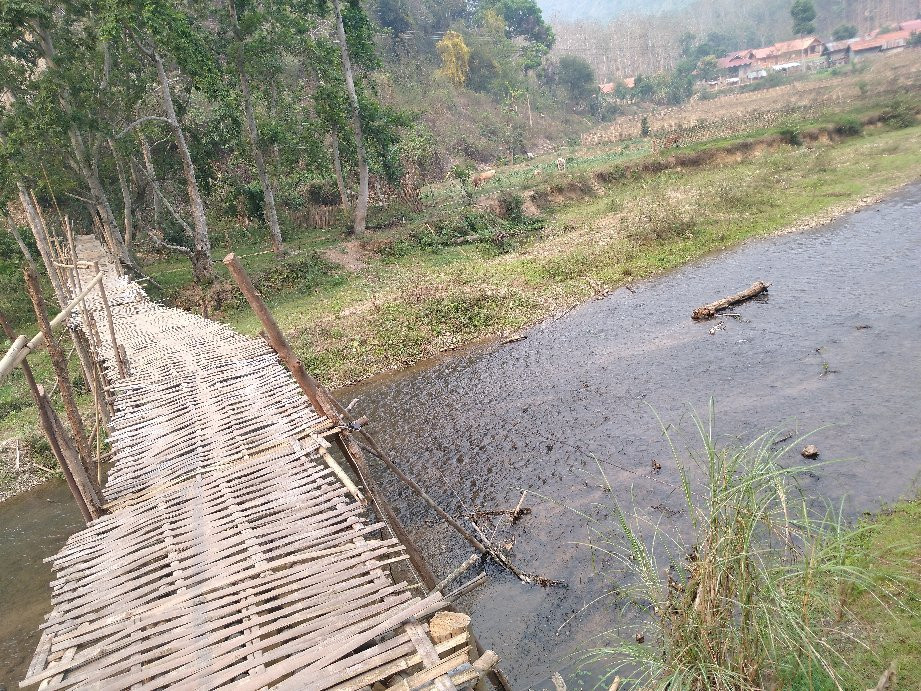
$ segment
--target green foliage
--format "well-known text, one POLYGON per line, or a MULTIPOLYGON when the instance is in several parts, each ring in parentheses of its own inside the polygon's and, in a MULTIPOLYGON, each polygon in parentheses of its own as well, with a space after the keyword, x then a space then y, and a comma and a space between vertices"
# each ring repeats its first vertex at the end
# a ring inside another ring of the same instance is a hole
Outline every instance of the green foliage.
POLYGON ((882 121, 895 128, 907 128, 917 124, 916 110, 916 106, 911 100, 901 97, 893 99, 887 104, 882 113, 882 121))
POLYGON ((858 35, 858 27, 851 24, 843 24, 835 28, 832 33, 833 40, 838 41, 854 38, 858 35))
POLYGON ((526 43, 523 53, 525 68, 531 70, 536 69, 555 43, 555 36, 552 27, 544 21, 540 7, 534 0, 486 0, 480 4, 479 12, 493 10, 505 20, 507 37, 511 39, 518 38, 523 39, 526 43))
POLYGON ((852 116, 845 116, 838 119, 834 126, 834 131, 841 136, 855 136, 860 134, 863 130, 863 126, 859 118, 852 116))
POLYGON ((648 118, 645 114, 641 120, 640 136, 644 138, 650 136, 650 127, 648 118))
POLYGON ((790 12, 793 22, 793 33, 797 35, 807 35, 815 32, 815 27, 814 23, 816 12, 812 0, 794 0, 790 12))
POLYGON ((588 62, 577 56, 565 55, 560 58, 558 68, 558 82, 562 86, 571 102, 584 102, 596 96, 598 91, 594 72, 588 62))
POLYGON ((783 139, 791 146, 800 146, 803 144, 801 128, 796 124, 792 124, 781 127, 778 132, 783 139))

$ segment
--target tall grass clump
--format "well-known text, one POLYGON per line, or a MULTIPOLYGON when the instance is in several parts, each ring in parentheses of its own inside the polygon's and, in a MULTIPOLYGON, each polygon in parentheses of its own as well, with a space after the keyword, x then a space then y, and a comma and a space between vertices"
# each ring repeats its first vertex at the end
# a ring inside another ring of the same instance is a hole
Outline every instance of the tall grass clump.
POLYGON ((713 404, 707 421, 694 417, 700 448, 681 455, 666 431, 675 461, 683 510, 670 527, 636 509, 629 514, 614 500, 606 520, 591 519, 592 548, 614 563, 619 601, 632 612, 635 630, 612 632, 614 644, 588 652, 585 663, 602 663, 613 674, 625 675, 645 691, 752 691, 768 688, 787 688, 795 680, 821 678, 826 688, 848 688, 847 665, 830 642, 843 626, 846 593, 854 587, 870 589, 874 582, 868 573, 855 566, 850 545, 856 534, 843 527, 841 512, 804 496, 796 480, 816 465, 784 467, 780 460, 802 442, 802 438, 778 445, 776 433, 768 433, 746 444, 719 447, 714 436, 713 404))

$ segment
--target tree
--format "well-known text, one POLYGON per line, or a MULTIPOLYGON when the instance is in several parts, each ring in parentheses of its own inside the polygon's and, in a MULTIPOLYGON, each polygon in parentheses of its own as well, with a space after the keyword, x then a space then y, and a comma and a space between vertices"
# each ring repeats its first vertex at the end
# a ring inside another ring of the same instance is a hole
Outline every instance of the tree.
POLYGON ((795 0, 791 8, 790 13, 793 20, 793 33, 800 36, 811 34, 815 32, 814 20, 816 16, 816 12, 811 0, 795 0))
POLYGON ((454 31, 448 31, 438 43, 437 48, 442 63, 439 73, 456 86, 460 87, 466 84, 470 71, 469 61, 471 52, 461 35, 454 31))
MULTIPOLYGON (((358 235, 364 233, 366 226, 369 197, 369 177, 368 162, 359 101, 356 89, 349 44, 339 0, 333 0, 333 4, 342 65, 348 99, 351 111, 351 121, 357 154, 359 173, 359 192, 354 209, 352 233, 358 235)), ((360 51, 367 49, 373 52, 373 48, 368 48, 368 41, 364 41, 358 46, 360 51)), ((356 10, 362 14, 358 19, 364 18, 360 5, 356 10)), ((350 3, 350 9, 355 6, 350 3)))
POLYGON ((558 82, 566 91, 570 102, 582 102, 593 97, 598 89, 594 72, 589 64, 582 57, 567 55, 560 57, 558 71, 558 82))
MULTIPOLYGON (((254 115, 254 99, 251 91, 247 60, 247 44, 241 28, 236 5, 238 0, 229 0, 227 2, 232 30, 236 43, 232 49, 235 54, 235 65, 238 75, 246 129, 263 194, 263 209, 274 252, 278 257, 284 253, 283 241, 276 207, 273 181, 269 177, 262 148, 262 143, 254 115)), ((247 24, 251 27, 259 21, 250 20, 247 24)))
POLYGON ((832 35, 833 40, 837 41, 846 40, 854 38, 858 35, 858 27, 852 24, 843 24, 833 30, 832 35))
POLYGON ((697 67, 698 76, 705 81, 714 81, 719 75, 719 68, 717 58, 713 55, 702 57, 699 61, 697 67))
POLYGON ((541 9, 534 0, 487 0, 479 5, 481 13, 493 10, 505 20, 506 32, 507 37, 512 39, 519 38, 526 42, 522 52, 525 69, 532 70, 539 67, 543 59, 551 50, 555 42, 555 35, 551 26, 544 21, 541 9))

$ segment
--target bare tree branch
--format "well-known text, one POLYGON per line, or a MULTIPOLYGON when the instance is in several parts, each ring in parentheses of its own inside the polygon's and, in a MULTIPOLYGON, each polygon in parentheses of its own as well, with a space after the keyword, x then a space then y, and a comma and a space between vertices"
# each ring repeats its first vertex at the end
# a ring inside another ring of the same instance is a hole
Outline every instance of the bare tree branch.
POLYGON ((130 124, 114 137, 117 139, 120 138, 136 127, 150 121, 154 121, 163 122, 170 125, 174 124, 169 119, 159 116, 146 116, 136 120, 130 124))

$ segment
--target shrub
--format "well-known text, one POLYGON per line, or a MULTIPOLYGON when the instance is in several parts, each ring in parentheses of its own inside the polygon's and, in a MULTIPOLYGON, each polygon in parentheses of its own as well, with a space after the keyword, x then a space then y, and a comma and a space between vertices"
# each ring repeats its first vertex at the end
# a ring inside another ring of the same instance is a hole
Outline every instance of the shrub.
POLYGON ((797 125, 790 125, 784 127, 779 130, 779 133, 787 143, 793 146, 801 146, 803 143, 801 131, 797 125))
POLYGON ((898 98, 891 100, 882 113, 881 120, 895 128, 905 128, 910 127, 916 124, 916 117, 914 105, 904 98, 898 98))
POLYGON ((640 137, 648 137, 650 134, 650 127, 648 117, 644 115, 641 120, 641 126, 640 137))
POLYGON ((858 118, 851 116, 845 116, 838 120, 838 121, 834 126, 834 132, 840 136, 855 136, 860 134, 864 127, 858 118))
MULTIPOLYGON (((618 630, 611 647, 594 650, 585 656, 585 662, 610 661, 611 674, 633 672, 633 682, 642 689, 750 691, 766 688, 791 688, 775 680, 818 673, 831 679, 833 688, 857 688, 846 684, 839 669, 847 666, 827 640, 835 633, 832 628, 845 614, 842 600, 851 587, 872 588, 883 598, 888 594, 863 570, 854 565, 852 556, 858 536, 843 529, 839 509, 812 510, 796 481, 815 468, 797 463, 786 469, 780 460, 803 443, 801 438, 779 445, 774 431, 741 446, 718 448, 714 432, 713 402, 707 422, 694 418, 702 449, 685 460, 665 430, 674 458, 683 508, 680 526, 666 526, 662 520, 626 512, 612 499, 609 519, 588 518, 593 548, 603 559, 616 564, 617 593, 626 604, 640 610, 635 643, 618 630)), ((603 478, 612 497, 614 488, 603 478)))

